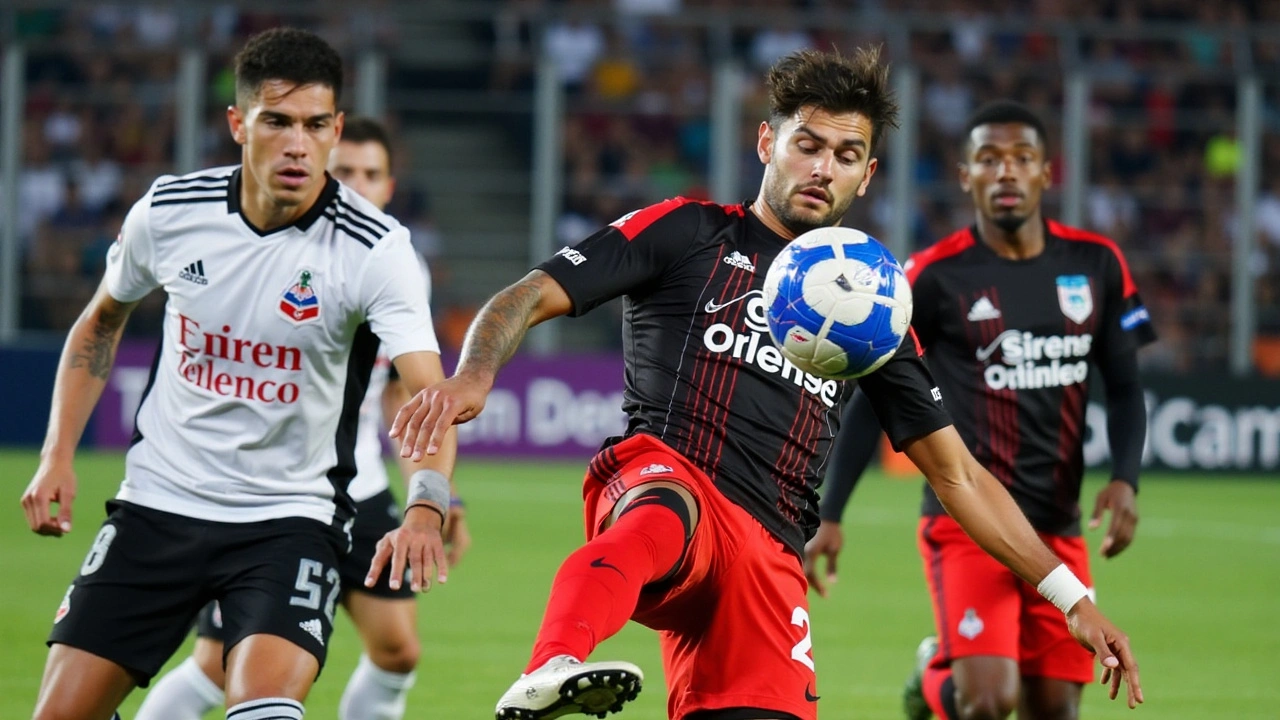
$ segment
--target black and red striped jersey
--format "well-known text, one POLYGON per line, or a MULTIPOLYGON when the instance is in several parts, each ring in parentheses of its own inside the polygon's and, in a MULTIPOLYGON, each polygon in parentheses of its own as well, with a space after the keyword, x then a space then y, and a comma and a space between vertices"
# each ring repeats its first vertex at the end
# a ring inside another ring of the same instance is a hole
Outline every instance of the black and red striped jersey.
MULTIPOLYGON (((567 247, 539 266, 563 286, 573 303, 573 315, 580 315, 611 299, 624 296, 623 342, 625 365, 624 410, 629 418, 627 434, 646 433, 661 439, 703 470, 726 496, 749 512, 798 556, 817 525, 817 493, 844 404, 854 385, 820 378, 801 371, 785 360, 769 338, 761 289, 767 269, 787 241, 767 228, 744 204, 724 205, 677 198, 628 214, 573 247, 567 247)), ((905 341, 892 361, 860 381, 891 438, 900 442, 951 424, 915 341, 905 341)))
MULTIPOLYGON (((1086 404, 1092 366, 1106 375, 1109 367, 1156 338, 1123 254, 1112 240, 1048 220, 1044 252, 1026 261, 1002 258, 980 240, 976 226, 961 230, 913 256, 904 267, 913 287, 915 310, 912 322, 964 440, 978 461, 1002 481, 1037 530, 1060 535, 1079 535, 1079 497, 1082 478, 1086 404)), ((934 493, 926 485, 923 512, 927 515, 946 514, 934 493)))

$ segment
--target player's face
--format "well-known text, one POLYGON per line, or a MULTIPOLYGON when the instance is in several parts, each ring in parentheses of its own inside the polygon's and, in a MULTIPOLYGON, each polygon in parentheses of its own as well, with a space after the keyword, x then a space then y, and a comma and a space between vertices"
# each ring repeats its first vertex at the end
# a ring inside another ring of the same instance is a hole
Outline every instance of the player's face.
POLYGON ((381 143, 375 141, 361 142, 340 141, 330 155, 329 168, 330 173, 380 209, 384 209, 391 199, 396 182, 390 173, 389 159, 386 150, 381 143))
POLYGON ((771 210, 786 228, 797 235, 812 229, 837 224, 851 205, 855 197, 864 195, 878 162, 870 154, 873 127, 870 119, 859 113, 834 113, 812 106, 805 106, 774 128, 766 122, 760 126, 757 149, 760 160, 766 165, 762 185, 762 195, 771 210))
POLYGON ((1007 232, 1014 232, 1038 212, 1043 191, 1051 185, 1050 163, 1045 158, 1045 150, 1034 128, 1019 122, 979 125, 972 130, 968 142, 967 158, 960 166, 961 188, 970 193, 978 212, 1007 232))
POLYGON ((268 196, 278 207, 292 207, 312 202, 323 187, 325 169, 330 153, 340 136, 344 116, 336 110, 333 88, 317 84, 299 86, 285 81, 269 80, 262 84, 258 94, 244 107, 233 106, 228 109, 228 117, 234 139, 243 147, 244 172, 252 177, 253 189, 268 196))

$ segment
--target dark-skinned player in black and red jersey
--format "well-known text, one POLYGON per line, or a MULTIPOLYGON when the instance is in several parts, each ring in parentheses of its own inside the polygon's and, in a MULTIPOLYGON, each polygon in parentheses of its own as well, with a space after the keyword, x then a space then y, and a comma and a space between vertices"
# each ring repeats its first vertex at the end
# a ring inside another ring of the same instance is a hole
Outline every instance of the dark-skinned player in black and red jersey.
MULTIPOLYGON (((980 109, 969 121, 959 179, 977 211, 975 223, 911 257, 905 268, 914 288, 915 312, 912 323, 965 442, 979 462, 1003 482, 1044 541, 1086 585, 1090 582, 1087 548, 1081 536, 1080 511, 1085 410, 1091 366, 1097 369, 1105 384, 1114 478, 1097 495, 1090 525, 1096 528, 1109 510, 1111 522, 1099 549, 1104 557, 1115 557, 1131 543, 1137 522, 1136 489, 1146 428, 1145 403, 1138 373, 1137 349, 1156 338, 1121 251, 1111 240, 1043 218, 1039 201, 1051 181, 1043 122, 1023 105, 1003 100, 980 109)), ((947 513, 944 498, 926 486, 918 542, 933 603, 937 634, 921 643, 916 674, 909 680, 903 702, 908 718, 923 720, 933 715, 950 720, 995 720, 1017 711, 1020 718, 1076 719, 1083 685, 1093 679, 1092 657, 1072 639, 1059 611, 981 549, 947 513)), ((872 454, 868 429, 876 427, 876 411, 858 394, 848 408, 842 426, 852 429, 838 440, 821 505, 822 525, 807 549, 810 581, 823 594, 842 543, 839 524, 846 501, 872 454)))
MULTIPOLYGON (((630 419, 625 437, 610 439, 588 467, 584 485, 587 542, 560 566, 526 672, 499 701, 495 717, 527 720, 616 711, 638 691, 641 669, 624 662, 584 662, 595 646, 632 619, 660 632, 668 690, 668 716, 674 720, 815 720, 818 696, 808 619, 802 545, 817 526, 816 493, 841 412, 853 386, 804 374, 783 360, 766 335, 761 288, 767 268, 785 243, 808 230, 838 224, 854 199, 864 193, 877 166, 874 151, 896 118, 896 107, 878 51, 860 51, 847 58, 835 53, 806 52, 783 57, 768 73, 771 114, 759 125, 757 151, 765 170, 758 198, 728 206, 677 198, 631 213, 547 261, 490 300, 470 327, 456 375, 413 398, 399 413, 391 430, 411 456, 433 452, 450 426, 478 416, 499 370, 531 326, 560 315, 581 315, 609 299, 624 295, 625 410, 630 419)), ((1118 684, 1127 677, 1130 704, 1141 700, 1137 669, 1127 638, 1084 595, 1084 588, 1036 535, 1002 485, 973 460, 934 393, 934 386, 914 340, 905 342, 891 362, 859 381, 896 443, 924 468, 939 497, 985 549, 1060 600, 1080 641, 1093 647, 1118 684)))

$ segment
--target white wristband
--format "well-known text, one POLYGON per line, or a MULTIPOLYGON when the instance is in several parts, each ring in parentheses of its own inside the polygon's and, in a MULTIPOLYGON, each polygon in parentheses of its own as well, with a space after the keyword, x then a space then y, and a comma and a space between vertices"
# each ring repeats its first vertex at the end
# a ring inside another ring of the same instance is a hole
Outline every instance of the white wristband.
POLYGON ((1084 585, 1065 564, 1059 564, 1038 584, 1037 591, 1066 615, 1081 599, 1088 595, 1088 590, 1084 585))
POLYGON ((451 496, 449 478, 436 470, 426 469, 415 471, 410 479, 407 495, 406 510, 416 503, 426 502, 432 504, 443 516, 448 510, 451 496))

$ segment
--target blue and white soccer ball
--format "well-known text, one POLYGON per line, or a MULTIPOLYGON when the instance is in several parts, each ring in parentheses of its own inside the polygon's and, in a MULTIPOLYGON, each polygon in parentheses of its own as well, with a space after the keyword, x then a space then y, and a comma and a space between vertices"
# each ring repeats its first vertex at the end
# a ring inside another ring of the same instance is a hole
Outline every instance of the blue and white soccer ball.
POLYGON ((828 227, 811 230, 794 239, 777 255, 767 273, 763 288, 769 334, 786 359, 799 369, 822 378, 844 380, 860 377, 876 370, 891 358, 908 332, 912 311, 912 295, 905 273, 894 257, 882 244, 862 231, 841 227, 828 227))

